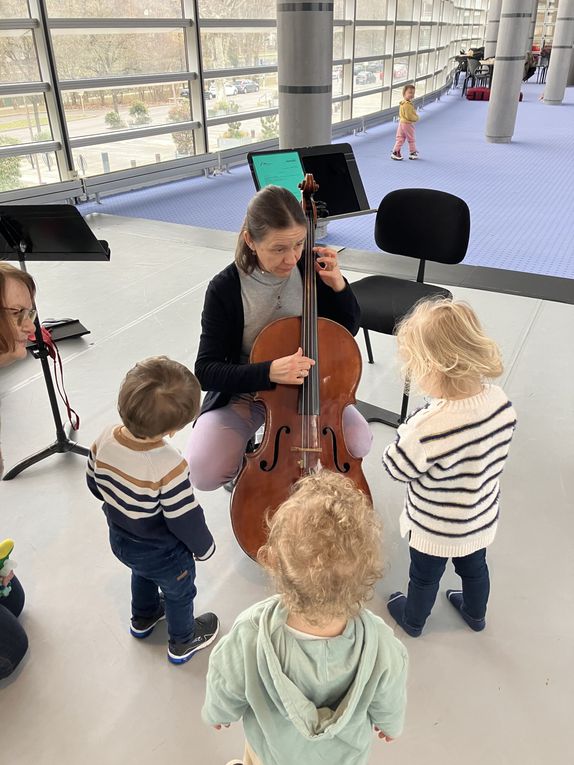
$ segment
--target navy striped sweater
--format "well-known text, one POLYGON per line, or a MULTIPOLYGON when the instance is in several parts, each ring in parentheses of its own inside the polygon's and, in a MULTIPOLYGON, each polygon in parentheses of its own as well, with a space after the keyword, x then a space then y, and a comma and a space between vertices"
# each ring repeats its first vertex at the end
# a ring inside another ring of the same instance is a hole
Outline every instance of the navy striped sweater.
POLYGON ((187 463, 176 449, 163 440, 155 442, 138 442, 124 436, 120 426, 113 426, 105 429, 90 450, 87 467, 87 483, 92 493, 103 502, 103 508, 109 524, 117 527, 136 537, 167 547, 183 542, 198 560, 205 560, 214 553, 215 543, 205 521, 203 510, 194 497, 187 463))
POLYGON ((495 537, 499 513, 499 481, 505 464, 516 423, 516 413, 502 389, 494 385, 486 385, 480 394, 461 400, 436 400, 416 412, 398 429, 396 441, 387 447, 383 456, 383 463, 391 478, 407 483, 406 499, 400 525, 402 535, 410 534, 410 545, 423 553, 443 557, 462 557, 488 546, 495 537))

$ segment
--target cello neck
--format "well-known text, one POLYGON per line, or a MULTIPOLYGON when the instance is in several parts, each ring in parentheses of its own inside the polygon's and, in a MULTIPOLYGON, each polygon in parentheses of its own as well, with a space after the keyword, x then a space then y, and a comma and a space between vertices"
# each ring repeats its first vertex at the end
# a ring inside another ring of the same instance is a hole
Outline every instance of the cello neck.
POLYGON ((319 415, 320 411, 319 380, 317 297, 314 248, 315 244, 316 209, 313 193, 319 189, 311 174, 307 174, 301 185, 302 193, 302 205, 307 221, 307 232, 304 253, 303 299, 301 333, 301 346, 304 355, 315 360, 315 365, 311 367, 309 374, 302 386, 299 407, 300 415, 319 415))

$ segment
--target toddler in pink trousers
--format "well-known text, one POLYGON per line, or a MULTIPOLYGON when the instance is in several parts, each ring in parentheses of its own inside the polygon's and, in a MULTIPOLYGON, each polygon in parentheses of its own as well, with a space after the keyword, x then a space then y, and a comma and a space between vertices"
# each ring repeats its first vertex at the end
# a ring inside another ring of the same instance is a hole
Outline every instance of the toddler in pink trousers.
POLYGON ((395 160, 402 160, 401 149, 406 140, 409 146, 409 159, 414 160, 418 159, 418 153, 416 148, 415 135, 415 123, 420 119, 412 102, 415 95, 415 85, 405 85, 403 89, 403 99, 400 103, 399 112, 399 124, 397 129, 396 140, 391 156, 395 160))

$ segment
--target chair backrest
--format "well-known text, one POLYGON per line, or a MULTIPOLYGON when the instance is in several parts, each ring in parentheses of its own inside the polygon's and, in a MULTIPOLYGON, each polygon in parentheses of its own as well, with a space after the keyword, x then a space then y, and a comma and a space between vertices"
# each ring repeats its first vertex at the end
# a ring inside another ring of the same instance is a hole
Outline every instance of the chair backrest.
POLYGON ((478 60, 473 58, 469 58, 468 61, 468 70, 471 75, 475 74, 480 64, 478 60))
POLYGON ((438 190, 413 188, 396 190, 386 195, 379 205, 375 225, 375 240, 379 248, 389 253, 447 264, 458 264, 464 259, 468 246, 470 234, 470 212, 466 203, 457 196, 438 190))

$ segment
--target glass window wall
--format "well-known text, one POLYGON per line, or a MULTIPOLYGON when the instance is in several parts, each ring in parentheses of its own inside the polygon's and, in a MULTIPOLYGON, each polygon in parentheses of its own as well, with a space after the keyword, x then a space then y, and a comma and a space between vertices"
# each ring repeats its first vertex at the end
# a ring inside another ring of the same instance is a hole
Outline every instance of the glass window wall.
MULTIPOLYGON (((84 178, 247 145, 277 137, 279 127, 277 57, 276 0, 200 0, 196 3, 179 0, 98 0, 46 0, 48 32, 54 49, 60 89, 56 92, 48 63, 43 25, 30 18, 30 8, 43 11, 43 5, 19 0, 1 0, 0 5, 0 123, 0 190, 73 179, 76 172, 84 178), (18 144, 25 145, 30 153, 12 156, 18 144)), ((416 80, 417 97, 444 87, 459 50, 483 42, 488 0, 334 0, 333 65, 332 71, 333 123, 366 116, 399 104, 403 84, 416 80), (355 18, 356 25, 340 23, 355 18)), ((549 32, 556 16, 556 0, 540 0, 537 31, 549 32)))

